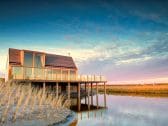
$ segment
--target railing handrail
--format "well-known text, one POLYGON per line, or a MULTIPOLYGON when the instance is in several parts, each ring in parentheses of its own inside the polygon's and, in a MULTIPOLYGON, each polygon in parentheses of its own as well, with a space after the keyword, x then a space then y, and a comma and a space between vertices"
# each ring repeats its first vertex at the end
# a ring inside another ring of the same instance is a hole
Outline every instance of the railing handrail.
POLYGON ((22 74, 18 75, 15 73, 13 73, 13 77, 15 77, 12 79, 33 79, 37 80, 35 79, 52 80, 69 81, 84 81, 95 82, 97 81, 102 82, 106 81, 105 77, 100 75, 86 75, 72 74, 69 72, 66 73, 68 74, 65 74, 61 72, 62 70, 60 69, 60 73, 54 73, 54 70, 59 70, 58 68, 56 69, 51 68, 53 67, 49 68, 41 68, 33 67, 17 66, 12 66, 12 68, 21 68, 20 71, 21 69, 21 73, 22 74), (47 70, 51 70, 52 71, 47 71, 47 70), (50 72, 52 73, 47 73, 50 72), (30 68, 30 72, 29 70, 30 68), (41 70, 43 71, 40 71, 41 70))

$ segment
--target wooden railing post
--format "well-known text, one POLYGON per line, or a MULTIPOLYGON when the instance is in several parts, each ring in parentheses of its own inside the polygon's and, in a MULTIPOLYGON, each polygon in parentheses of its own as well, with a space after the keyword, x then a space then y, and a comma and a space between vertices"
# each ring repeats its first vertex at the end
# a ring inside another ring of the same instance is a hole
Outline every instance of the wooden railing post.
POLYGON ((62 82, 62 70, 61 68, 61 73, 60 78, 62 82))

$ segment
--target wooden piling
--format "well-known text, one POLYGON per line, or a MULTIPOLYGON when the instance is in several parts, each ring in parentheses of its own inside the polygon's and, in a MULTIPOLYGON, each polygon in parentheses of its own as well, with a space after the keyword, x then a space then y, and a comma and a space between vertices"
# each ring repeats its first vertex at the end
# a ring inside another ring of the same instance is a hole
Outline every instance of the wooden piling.
POLYGON ((80 97, 80 83, 78 83, 77 89, 78 97, 77 102, 78 106, 78 110, 79 112, 81 108, 80 97))
POLYGON ((97 110, 99 106, 98 97, 98 84, 96 82, 96 100, 97 110))
POLYGON ((104 107, 108 107, 106 105, 106 83, 104 83, 104 107))
POLYGON ((59 91, 59 85, 57 81, 56 83, 56 96, 58 99, 59 91))
POLYGON ((90 110, 90 84, 88 82, 88 110, 90 110))
POLYGON ((43 91, 44 95, 46 91, 46 84, 47 83, 43 82, 43 91))
POLYGON ((91 83, 91 105, 93 105, 93 83, 91 83))
POLYGON ((70 82, 68 82, 68 100, 70 100, 70 82))
MULTIPOLYGON (((85 96, 85 104, 87 104, 87 102, 86 93, 85 96)), ((87 92, 86 87, 86 83, 84 83, 85 85, 85 93, 87 92)))

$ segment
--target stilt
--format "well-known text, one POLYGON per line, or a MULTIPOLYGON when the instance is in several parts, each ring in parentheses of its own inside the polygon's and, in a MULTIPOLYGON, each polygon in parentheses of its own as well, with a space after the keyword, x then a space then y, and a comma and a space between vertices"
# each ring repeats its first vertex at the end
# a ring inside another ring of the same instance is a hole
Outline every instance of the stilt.
POLYGON ((85 104, 87 104, 86 91, 87 93, 86 87, 86 83, 84 83, 85 85, 85 104))
POLYGON ((90 84, 88 82, 88 110, 90 110, 90 84))
POLYGON ((70 100, 70 82, 68 82, 68 100, 70 100))
POLYGON ((78 97, 77 102, 78 106, 78 110, 79 112, 81 108, 80 97, 80 83, 78 83, 77 89, 78 97))
POLYGON ((108 107, 106 105, 106 83, 104 83, 104 107, 108 107))
POLYGON ((30 82, 29 85, 29 93, 33 92, 32 91, 32 82, 30 82))
POLYGON ((44 95, 46 91, 46 84, 47 83, 43 82, 43 91, 44 95))
POLYGON ((93 83, 91 83, 91 105, 93 105, 93 83))
POLYGON ((32 82, 30 82, 29 85, 29 89, 33 88, 32 87, 32 82))
POLYGON ((98 100, 98 84, 96 82, 96 98, 97 110, 99 106, 97 105, 99 105, 98 100))
POLYGON ((59 92, 58 87, 59 89, 59 85, 57 81, 56 83, 56 96, 58 99, 59 92))

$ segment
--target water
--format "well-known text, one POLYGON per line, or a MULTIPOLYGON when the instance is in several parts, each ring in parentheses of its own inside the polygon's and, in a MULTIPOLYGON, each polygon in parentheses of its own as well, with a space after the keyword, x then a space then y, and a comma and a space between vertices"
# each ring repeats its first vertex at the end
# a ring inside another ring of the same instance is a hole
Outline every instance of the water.
MULTIPOLYGON (((92 126, 167 126, 168 124, 168 98, 153 98, 141 97, 123 96, 107 95, 107 103, 108 109, 104 110, 99 110, 87 112, 78 113, 77 118, 78 116, 78 121, 77 126, 87 126, 85 125, 92 126)), ((99 104, 102 105, 104 104, 103 95, 99 95, 99 104)))

